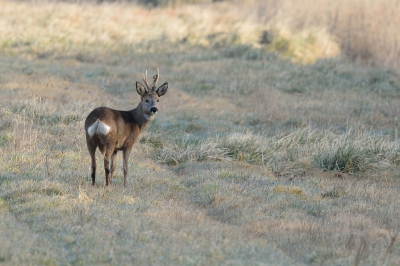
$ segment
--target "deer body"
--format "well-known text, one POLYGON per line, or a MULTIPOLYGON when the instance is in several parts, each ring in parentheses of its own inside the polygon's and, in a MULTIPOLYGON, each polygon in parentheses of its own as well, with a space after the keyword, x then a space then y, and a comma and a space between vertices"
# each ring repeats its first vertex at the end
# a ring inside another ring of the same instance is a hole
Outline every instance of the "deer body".
POLYGON ((95 152, 98 147, 104 158, 104 163, 106 182, 106 186, 112 183, 112 178, 114 174, 116 166, 116 158, 117 152, 122 150, 123 154, 124 186, 127 187, 128 163, 128 159, 133 145, 136 141, 140 134, 154 117, 158 110, 159 99, 165 94, 168 88, 168 83, 165 83, 156 90, 156 85, 159 75, 158 72, 154 77, 154 81, 151 87, 148 85, 146 76, 143 77, 146 88, 140 82, 136 82, 136 87, 137 91, 141 97, 141 101, 135 109, 128 111, 122 111, 104 107, 99 107, 93 110, 88 116, 85 121, 85 127, 87 146, 91 157, 92 165, 92 185, 95 185, 96 167, 96 163, 95 152))

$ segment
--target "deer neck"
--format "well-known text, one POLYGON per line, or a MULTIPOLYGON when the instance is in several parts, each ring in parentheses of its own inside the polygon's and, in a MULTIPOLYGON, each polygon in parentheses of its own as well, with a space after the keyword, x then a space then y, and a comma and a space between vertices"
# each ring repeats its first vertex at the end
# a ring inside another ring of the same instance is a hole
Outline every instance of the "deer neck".
POLYGON ((130 112, 134 118, 134 119, 138 126, 141 131, 146 128, 146 127, 151 120, 151 118, 143 112, 140 102, 139 105, 134 109, 130 111, 130 112))

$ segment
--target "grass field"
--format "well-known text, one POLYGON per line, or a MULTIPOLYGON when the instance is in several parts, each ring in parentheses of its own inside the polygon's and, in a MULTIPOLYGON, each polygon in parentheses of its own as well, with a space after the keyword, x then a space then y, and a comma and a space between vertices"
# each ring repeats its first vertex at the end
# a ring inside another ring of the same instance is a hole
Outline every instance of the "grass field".
MULTIPOLYGON (((258 16, 253 21, 248 13, 229 3, 190 5, 149 9, 131 4, 107 4, 25 3, 0 0, 0 207, 0 263, 7 265, 374 265, 399 265, 400 200, 399 135, 400 77, 397 70, 343 56, 343 46, 321 33, 310 44, 329 44, 333 53, 320 53, 317 45, 300 45, 302 53, 280 50, 277 41, 267 45, 260 43, 266 25, 258 16), (151 75, 159 67, 160 83, 169 82, 168 93, 162 98, 160 111, 135 146, 130 158, 130 174, 127 188, 123 187, 122 158, 120 154, 113 186, 105 188, 100 152, 98 158, 97 186, 91 187, 90 160, 85 144, 84 121, 91 109, 103 105, 122 110, 135 108, 140 99, 133 86, 146 69, 151 75)), ((311 30, 304 28, 291 45, 306 39, 311 30)), ((289 36, 282 33, 275 40, 289 36)))

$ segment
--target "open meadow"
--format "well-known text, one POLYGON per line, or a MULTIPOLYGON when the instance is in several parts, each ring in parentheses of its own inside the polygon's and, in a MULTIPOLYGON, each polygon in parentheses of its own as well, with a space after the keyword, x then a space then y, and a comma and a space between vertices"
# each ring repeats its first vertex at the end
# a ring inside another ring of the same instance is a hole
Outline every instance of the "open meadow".
MULTIPOLYGON (((354 41, 355 21, 364 19, 334 5, 311 5, 308 13, 331 19, 324 25, 306 19, 302 8, 296 13, 287 6, 296 1, 244 1, 241 7, 237 1, 157 6, 152 8, 132 3, 102 3, 24 2, 0 0, 0 264, 11 265, 379 265, 400 265, 400 150, 399 129, 400 99, 399 50, 392 45, 399 37, 390 26, 367 23, 354 41), (102 156, 97 152, 98 169, 95 187, 91 186, 90 159, 85 140, 84 119, 94 107, 105 106, 120 110, 134 109, 141 100, 134 87, 144 71, 152 75, 160 68, 160 83, 169 82, 168 92, 161 100, 159 112, 134 147, 130 157, 128 187, 123 187, 122 156, 119 152, 116 175, 111 186, 105 188, 102 156), (362 35, 373 29, 385 35, 378 44, 362 35), (277 2, 275 12, 263 13, 277 2), (361 53, 361 40, 369 47, 361 53), (289 17, 296 21, 284 20, 282 16, 295 13, 289 17), (340 19, 353 17, 352 24, 340 19)), ((392 10, 400 10, 398 1, 387 1, 380 8, 385 19, 392 10)), ((364 14, 371 14, 373 7, 361 9, 364 14)), ((359 5, 370 1, 356 0, 359 5)))

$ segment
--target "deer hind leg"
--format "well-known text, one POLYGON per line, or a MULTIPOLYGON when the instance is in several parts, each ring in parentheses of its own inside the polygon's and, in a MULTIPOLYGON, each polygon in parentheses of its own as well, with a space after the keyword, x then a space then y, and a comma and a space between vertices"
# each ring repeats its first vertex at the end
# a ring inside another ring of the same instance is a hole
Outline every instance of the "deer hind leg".
POLYGON ((116 168, 117 150, 116 150, 112 153, 111 158, 111 169, 110 180, 110 184, 112 184, 112 180, 114 176, 116 168))
POLYGON ((113 155, 114 151, 114 147, 107 147, 105 151, 104 158, 104 164, 106 180, 106 185, 107 187, 110 183, 111 177, 110 164, 111 156, 113 155))
POLYGON ((91 170, 92 186, 96 185, 95 184, 96 170, 97 163, 96 165, 96 158, 95 154, 97 146, 96 142, 93 140, 88 140, 87 143, 88 148, 91 159, 91 170))
POLYGON ((92 181, 92 186, 96 185, 95 184, 96 170, 97 165, 96 164, 95 149, 94 152, 90 152, 91 160, 91 165, 92 171, 91 175, 92 181))

